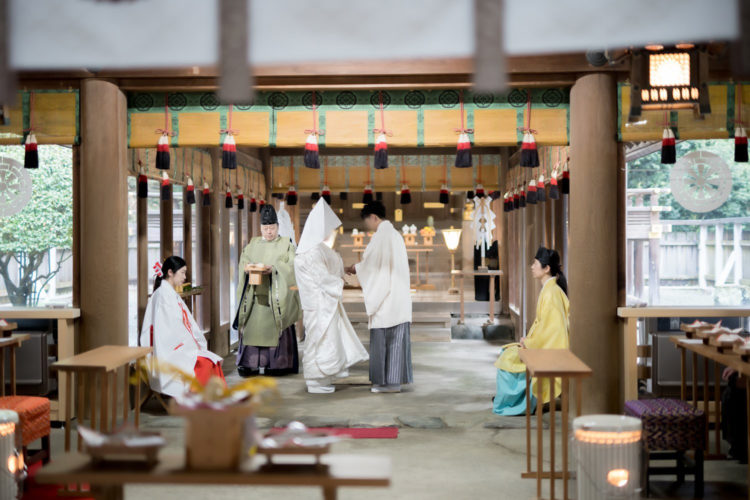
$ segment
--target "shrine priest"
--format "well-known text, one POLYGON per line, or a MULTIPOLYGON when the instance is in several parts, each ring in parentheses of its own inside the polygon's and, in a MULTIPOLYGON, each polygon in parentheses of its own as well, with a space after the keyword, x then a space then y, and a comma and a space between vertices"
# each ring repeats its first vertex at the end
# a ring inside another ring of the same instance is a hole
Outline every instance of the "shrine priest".
POLYGON ((242 376, 250 376, 259 374, 280 375, 298 373, 298 357, 295 324, 301 317, 300 299, 297 290, 294 269, 295 248, 290 238, 280 236, 276 210, 269 204, 264 204, 260 211, 261 236, 253 238, 243 251, 240 260, 239 275, 244 277, 243 283, 237 289, 238 307, 233 326, 239 332, 240 342, 237 358, 238 373, 242 376), (250 264, 264 268, 260 285, 254 285, 249 282, 248 268, 250 264))
POLYGON ((410 271, 405 243, 401 235, 386 218, 386 209, 380 201, 372 201, 362 209, 361 216, 368 231, 374 233, 364 252, 361 262, 346 269, 349 274, 356 274, 361 285, 370 328, 370 379, 372 383, 372 393, 400 392, 402 385, 412 383, 412 370, 410 336, 410 326, 412 318, 412 306, 410 292, 410 271))
POLYGON ((302 305, 305 336, 302 364, 308 393, 331 393, 335 391, 334 380, 348 376, 348 368, 368 358, 367 351, 359 340, 343 306, 344 268, 342 258, 332 249, 337 229, 342 223, 325 200, 321 198, 310 213, 306 221, 300 240, 295 261, 296 276, 302 305))

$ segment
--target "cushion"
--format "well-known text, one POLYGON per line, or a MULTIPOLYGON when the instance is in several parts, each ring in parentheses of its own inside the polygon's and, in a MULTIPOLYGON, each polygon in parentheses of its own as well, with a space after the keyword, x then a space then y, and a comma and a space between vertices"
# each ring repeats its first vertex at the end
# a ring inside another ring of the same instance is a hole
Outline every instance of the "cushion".
POLYGON ((625 411, 628 415, 640 418, 642 422, 643 445, 649 450, 673 450, 680 451, 700 449, 704 448, 706 417, 704 412, 695 408, 686 402, 676 399, 648 399, 628 401, 625 404, 625 411))
POLYGON ((50 434, 50 403, 49 399, 41 397, 21 396, 7 396, 5 397, 0 397, 0 409, 11 410, 17 412, 19 416, 20 426, 22 430, 23 446, 27 446, 31 443, 40 438, 50 434))

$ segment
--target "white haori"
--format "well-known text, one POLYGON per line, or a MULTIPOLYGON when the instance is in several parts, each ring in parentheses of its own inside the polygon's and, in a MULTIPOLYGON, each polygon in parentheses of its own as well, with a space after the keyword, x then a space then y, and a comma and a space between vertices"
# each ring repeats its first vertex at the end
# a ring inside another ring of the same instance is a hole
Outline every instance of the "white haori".
POLYGON ((373 235, 363 254, 361 263, 356 264, 357 277, 362 288, 370 329, 381 328, 389 328, 412 321, 412 305, 410 287, 410 272, 406 247, 402 236, 389 221, 382 221, 373 235))

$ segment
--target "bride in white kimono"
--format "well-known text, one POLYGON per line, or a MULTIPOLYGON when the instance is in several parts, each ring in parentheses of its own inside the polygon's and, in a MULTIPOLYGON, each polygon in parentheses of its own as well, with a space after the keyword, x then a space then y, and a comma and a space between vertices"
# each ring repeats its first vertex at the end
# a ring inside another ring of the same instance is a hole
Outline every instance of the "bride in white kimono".
POLYGON ((366 350, 357 337, 344 309, 342 299, 344 283, 344 269, 341 257, 331 249, 336 230, 342 223, 325 201, 320 199, 307 218, 296 253, 295 271, 303 312, 305 335, 303 351, 303 369, 308 391, 312 393, 334 393, 333 379, 348 376, 348 368, 369 358, 366 350))

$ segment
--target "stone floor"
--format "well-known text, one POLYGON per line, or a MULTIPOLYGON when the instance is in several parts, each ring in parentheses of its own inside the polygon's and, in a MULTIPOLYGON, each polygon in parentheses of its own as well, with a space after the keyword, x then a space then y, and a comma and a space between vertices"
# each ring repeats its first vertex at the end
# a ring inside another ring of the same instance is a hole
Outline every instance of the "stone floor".
MULTIPOLYGON (((278 378, 280 398, 275 409, 259 419, 264 427, 294 419, 315 425, 340 426, 400 426, 400 433, 397 439, 343 441, 334 445, 334 453, 363 453, 389 456, 393 462, 393 477, 391 489, 342 488, 339 494, 341 499, 453 499, 476 498, 524 499, 535 497, 535 481, 521 479, 520 474, 525 466, 525 436, 522 417, 500 417, 492 414, 490 400, 494 393, 494 361, 499 347, 480 340, 459 340, 448 343, 413 343, 415 385, 400 394, 371 394, 367 383, 367 364, 362 364, 351 370, 351 376, 331 395, 308 395, 301 375, 278 378)), ((131 485, 126 488, 126 499, 188 500, 209 498, 213 500, 258 499, 320 499, 319 489, 286 487, 268 488, 222 486, 206 487, 172 485, 163 487, 131 485)), ((706 464, 706 498, 747 498, 745 467, 731 461, 711 461, 706 464)), ((144 428, 162 430, 173 448, 178 448, 182 442, 182 425, 179 418, 169 416, 153 404, 143 418, 144 428)), ((652 481, 652 496, 660 498, 692 498, 692 483, 679 487, 666 481, 652 481)), ((62 450, 62 430, 55 430, 53 437, 54 450, 62 450)), ((227 371, 230 383, 237 379, 236 371, 227 371)), ((226 368, 233 367, 232 359, 227 359, 226 368)))

